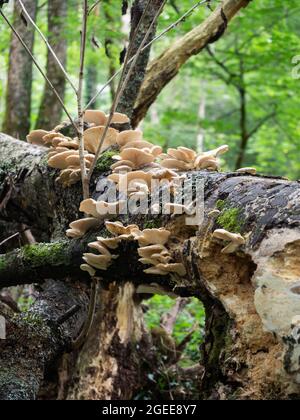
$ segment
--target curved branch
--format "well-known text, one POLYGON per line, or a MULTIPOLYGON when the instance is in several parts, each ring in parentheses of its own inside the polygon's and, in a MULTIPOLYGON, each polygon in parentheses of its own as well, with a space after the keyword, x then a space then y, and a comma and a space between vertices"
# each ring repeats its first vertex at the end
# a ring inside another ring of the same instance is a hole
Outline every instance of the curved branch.
POLYGON ((248 5, 249 0, 225 0, 204 22, 176 42, 156 59, 150 63, 145 79, 142 86, 133 113, 132 124, 135 128, 145 116, 149 108, 166 85, 176 76, 180 69, 188 59, 202 51, 207 45, 218 40, 223 34, 229 21, 237 14, 240 9, 248 5), (226 24, 224 24, 224 14, 226 17, 226 24))

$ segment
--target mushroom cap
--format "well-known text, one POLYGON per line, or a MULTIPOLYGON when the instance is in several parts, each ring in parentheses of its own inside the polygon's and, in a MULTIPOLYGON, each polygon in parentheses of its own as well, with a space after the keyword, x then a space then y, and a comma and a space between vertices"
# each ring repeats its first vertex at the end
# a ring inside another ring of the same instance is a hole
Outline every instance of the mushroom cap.
POLYGON ((241 168, 235 171, 238 173, 243 173, 248 174, 255 175, 257 174, 257 170, 256 168, 248 167, 244 167, 246 168, 241 168))
POLYGON ((237 244, 240 245, 244 245, 246 242, 244 237, 239 234, 229 232, 226 230, 222 229, 218 229, 213 232, 213 237, 219 239, 232 242, 237 244))
POLYGON ((87 264, 82 264, 80 267, 81 270, 84 271, 88 272, 91 277, 94 277, 96 273, 96 270, 94 268, 87 264))
POLYGON ((153 144, 145 140, 135 140, 137 141, 132 141, 128 142, 123 146, 121 150, 124 150, 129 148, 142 149, 149 149, 153 148, 153 144))
POLYGON ((89 124, 94 124, 97 126, 105 126, 107 122, 107 118, 105 113, 99 110, 86 110, 84 116, 84 122, 91 123, 89 124))
POLYGON ((108 221, 104 223, 108 231, 113 234, 120 235, 124 235, 131 234, 133 230, 139 229, 137 225, 131 225, 125 226, 120 222, 110 222, 108 221))
POLYGON ((154 160, 154 156, 150 153, 149 153, 144 150, 137 149, 133 148, 123 149, 120 155, 122 159, 123 160, 127 160, 131 161, 136 169, 143 167, 153 162, 154 160))
POLYGON ((195 159, 196 157, 196 152, 193 151, 193 150, 185 148, 180 148, 176 149, 170 148, 169 150, 168 148, 167 154, 171 157, 177 160, 183 161, 184 162, 189 163, 195 159))
POLYGON ((101 244, 110 249, 114 249, 113 250, 117 249, 121 240, 121 239, 117 237, 113 238, 107 238, 97 237, 97 239, 101 244))
POLYGON ((120 167, 120 166, 124 166, 124 165, 133 169, 134 167, 133 163, 131 161, 125 160, 120 160, 122 161, 118 161, 112 165, 111 166, 110 168, 113 170, 114 170, 120 167))
POLYGON ((117 184, 127 185, 128 186, 130 182, 134 180, 140 182, 146 181, 149 187, 151 186, 152 175, 150 172, 140 171, 133 171, 126 174, 116 174, 114 173, 109 176, 108 177, 109 180, 116 183, 117 184))
POLYGON ((42 146, 44 146, 45 145, 43 137, 48 134, 49 134, 49 132, 44 130, 33 130, 28 134, 26 138, 28 143, 35 145, 42 146))
POLYGON ((101 255, 106 255, 112 258, 112 256, 109 250, 102 244, 98 241, 96 241, 88 244, 89 248, 97 250, 101 255))
POLYGON ((167 249, 166 247, 162 245, 156 244, 157 245, 152 245, 144 247, 139 248, 138 251, 139 256, 143 258, 151 258, 153 254, 162 253, 160 252, 167 251, 167 249))
POLYGON ((138 141, 142 141, 143 137, 143 132, 139 130, 126 130, 122 132, 120 132, 117 136, 117 142, 120 147, 124 147, 128 142, 138 141))
POLYGON ((90 198, 89 199, 83 200, 80 204, 80 212, 90 215, 96 218, 100 216, 99 215, 97 212, 96 207, 97 202, 94 200, 90 198))
POLYGON ((153 179, 157 179, 161 180, 163 179, 172 180, 175 178, 179 178, 178 174, 175 172, 171 170, 166 168, 161 168, 163 169, 155 170, 151 171, 153 178, 153 179))
MULTIPOLYGON (((84 139, 85 149, 92 153, 96 154, 99 145, 103 135, 105 131, 105 126, 98 126, 87 129, 84 133, 84 139)), ((112 128, 108 128, 106 136, 101 148, 100 152, 104 151, 116 143, 118 131, 112 128)))
POLYGON ((54 168, 64 170, 62 169, 67 169, 69 165, 66 159, 72 156, 75 156, 79 153, 73 150, 68 150, 66 151, 59 153, 56 154, 49 159, 48 160, 48 166, 54 168))
POLYGON ((183 171, 192 169, 193 167, 191 163, 187 163, 181 160, 179 160, 172 158, 168 158, 163 160, 162 159, 161 166, 165 168, 177 170, 181 170, 183 171))
POLYGON ((163 228, 159 228, 161 229, 145 229, 145 230, 134 233, 135 237, 138 241, 140 246, 156 245, 165 245, 168 241, 170 237, 171 233, 171 232, 163 228))
MULTIPOLYGON (((125 124, 130 122, 130 120, 128 116, 124 114, 116 112, 113 115, 112 119, 111 124, 125 124)), ((107 117, 108 119, 108 116, 107 117)))
POLYGON ((206 154, 216 158, 221 155, 227 153, 229 150, 230 149, 228 145, 223 145, 213 150, 205 152, 204 154, 206 154))
POLYGON ((179 275, 180 276, 185 276, 186 274, 186 270, 183 264, 181 263, 174 263, 170 264, 158 264, 156 267, 158 270, 165 271, 169 273, 174 273, 179 275))
POLYGON ((53 145, 53 140, 58 139, 61 141, 67 138, 62 134, 54 131, 55 132, 50 132, 43 136, 43 139, 44 145, 53 145))
POLYGON ((112 257, 110 257, 106 255, 98 255, 90 253, 87 253, 83 254, 83 260, 93 267, 100 270, 107 270, 107 269, 110 265, 112 261, 112 257))
POLYGON ((120 164, 116 167, 115 168, 113 172, 116 173, 127 173, 132 171, 133 169, 132 167, 125 164, 121 164, 124 162, 122 161, 120 161, 120 164))
POLYGON ((99 221, 97 219, 93 218, 87 218, 83 219, 79 219, 69 224, 70 228, 71 229, 67 230, 66 235, 71 238, 80 238, 84 236, 86 232, 95 227, 99 225, 99 221))

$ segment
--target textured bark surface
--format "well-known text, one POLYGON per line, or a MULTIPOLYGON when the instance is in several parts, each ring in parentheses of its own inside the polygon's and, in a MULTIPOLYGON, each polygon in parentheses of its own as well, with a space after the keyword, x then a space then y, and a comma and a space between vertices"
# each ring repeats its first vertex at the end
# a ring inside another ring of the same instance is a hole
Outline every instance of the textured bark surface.
MULTIPOLYGON (((33 65, 31 59, 17 38, 12 35, 10 48, 6 103, 6 112, 3 124, 3 131, 8 134, 13 136, 23 141, 30 130, 31 102, 32 80, 32 71, 33 65)), ((34 41, 34 31, 30 24, 26 26, 20 17, 21 9, 17 2, 15 2, 14 11, 14 17, 13 22, 16 29, 21 35, 28 47, 32 50, 34 41)), ((37 0, 26 0, 24 3, 32 19, 35 20, 37 11, 37 0)))
POLYGON ((38 299, 29 312, 10 318, 6 317, 7 340, 0 340, 0 400, 27 400, 36 399, 40 388, 47 372, 56 362, 63 352, 70 349, 72 339, 76 337, 80 330, 86 314, 87 296, 83 291, 84 289, 75 283, 71 284, 67 283, 47 281, 38 299), (67 311, 76 306, 78 311, 66 318, 67 311))
MULTIPOLYGON (((161 216, 131 216, 121 219, 126 223, 136 223, 142 228, 151 225, 167 227, 172 233, 168 246, 175 261, 183 262, 188 272, 184 279, 145 275, 138 261, 137 246, 134 242, 123 242, 118 251, 119 259, 105 272, 97 273, 102 277, 98 311, 92 332, 77 362, 75 373, 68 394, 69 399, 131 398, 143 383, 143 372, 148 370, 139 363, 151 360, 151 342, 144 329, 139 296, 135 294, 137 285, 155 283, 167 291, 183 297, 195 296, 204 303, 207 317, 202 363, 204 372, 198 386, 203 399, 281 399, 300 398, 299 375, 300 371, 298 335, 300 264, 300 183, 279 178, 204 171, 186 174, 193 177, 195 183, 203 180, 205 184, 205 222, 199 227, 187 227, 182 216, 177 217, 161 216), (212 238, 211 234, 217 227, 241 233, 246 239, 246 245, 232 254, 222 254, 225 243, 212 238), (208 212, 217 207, 222 214, 212 223, 208 212)), ((16 191, 6 201, 12 220, 18 216, 12 209, 18 207, 18 214, 53 240, 61 240, 66 223, 77 218, 78 204, 70 206, 78 189, 63 190, 54 182, 55 171, 48 169, 43 162, 44 151, 20 142, 0 139, 0 167, 6 180, 9 170, 3 166, 11 153, 10 146, 19 158, 14 164, 16 174, 28 167, 25 178, 17 177, 16 191), (44 181, 38 197, 43 206, 37 203, 35 188, 28 189, 25 185, 38 182, 40 178, 44 181), (38 219, 48 222, 47 228, 38 219), (25 190, 31 199, 25 200, 25 190), (55 217, 48 217, 55 210, 55 217), (36 214, 36 218, 30 218, 30 214, 36 214)), ((66 274, 79 275, 83 285, 87 280, 78 273, 81 252, 92 237, 87 237, 80 241, 71 241, 60 248, 59 255, 61 259, 29 261, 37 255, 15 250, 21 271, 15 270, 15 283, 21 283, 23 275, 30 265, 35 279, 41 279, 49 272, 49 276, 60 278, 66 274)), ((5 285, 8 277, 13 282, 13 271, 0 258, 0 283, 5 285)), ((102 187, 108 172, 98 173, 94 180, 94 199, 104 194, 96 180, 100 178, 102 187)), ((104 227, 101 223, 95 235, 101 235, 104 227)), ((50 255, 54 255, 56 244, 50 246, 50 255)), ((5 341, 0 354, 7 354, 5 341)), ((16 362, 12 357, 11 366, 16 362)))
POLYGON ((145 116, 148 110, 163 89, 178 73, 181 67, 186 63, 188 59, 202 51, 208 44, 216 42, 224 33, 228 23, 238 12, 242 8, 248 6, 249 0, 225 0, 203 23, 188 33, 182 38, 175 42, 157 58, 150 63, 146 73, 145 79, 142 85, 133 111, 132 122, 133 127, 137 127, 140 122, 145 116))
MULTIPOLYGON (((153 0, 145 13, 142 24, 141 24, 137 33, 136 32, 137 27, 146 7, 148 0, 135 0, 131 10, 131 28, 130 39, 133 40, 132 51, 130 55, 130 58, 135 55, 147 32, 152 23, 152 22, 164 0, 153 0)), ((134 105, 144 78, 149 59, 151 47, 150 47, 141 53, 122 96, 117 109, 118 111, 127 115, 131 118, 134 105)), ((155 35, 157 25, 155 24, 153 27, 148 39, 147 43, 153 39, 155 35)))
MULTIPOLYGON (((55 0, 48 1, 48 40, 58 58, 64 67, 66 69, 67 55, 67 38, 65 32, 66 28, 67 10, 67 1, 55 0)), ((36 126, 45 130, 50 130, 61 122, 62 108, 55 95, 47 83, 45 85, 36 126)), ((52 83, 57 92, 62 99, 64 99, 66 81, 64 75, 50 52, 48 50, 46 70, 47 68, 47 77, 52 83)))

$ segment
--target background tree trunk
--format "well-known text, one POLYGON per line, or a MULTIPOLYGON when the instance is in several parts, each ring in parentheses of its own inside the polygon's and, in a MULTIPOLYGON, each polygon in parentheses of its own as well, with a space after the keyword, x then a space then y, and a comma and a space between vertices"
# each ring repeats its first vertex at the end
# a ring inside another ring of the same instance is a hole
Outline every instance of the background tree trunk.
MULTIPOLYGON (((66 67, 67 57, 67 38, 65 33, 67 14, 67 1, 53 0, 48 0, 48 40, 54 51, 64 67, 66 67)), ((42 128, 45 130, 50 130, 61 122, 62 110, 61 106, 52 90, 46 82, 41 102, 38 118, 36 124, 36 128, 42 128)), ((47 60, 47 75, 49 79, 62 99, 64 98, 66 81, 64 75, 54 59, 50 51, 48 51, 47 60)))
MULTIPOLYGON (((32 72, 33 66, 32 61, 16 37, 12 34, 10 49, 6 101, 6 111, 3 123, 3 131, 8 134, 20 139, 24 140, 30 130, 31 104, 32 80, 32 72)), ((20 6, 15 1, 14 12, 14 26, 21 35, 29 48, 33 51, 34 37, 34 31, 29 22, 27 27, 20 16, 21 12, 20 6)), ((37 0, 26 0, 24 3, 33 20, 36 20, 37 6, 37 0)))

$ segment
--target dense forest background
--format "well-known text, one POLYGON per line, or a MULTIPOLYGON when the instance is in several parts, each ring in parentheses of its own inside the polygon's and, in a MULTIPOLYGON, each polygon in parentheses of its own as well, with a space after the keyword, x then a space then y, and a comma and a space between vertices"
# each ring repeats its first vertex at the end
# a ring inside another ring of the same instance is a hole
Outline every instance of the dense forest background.
MULTIPOLYGON (((210 148, 227 143, 231 150, 224 160, 224 170, 230 170, 243 166, 254 166, 265 174, 286 176, 292 179, 300 179, 300 164, 297 154, 300 144, 298 110, 300 106, 300 99, 297 93, 300 81, 297 77, 297 57, 300 53, 299 2, 295 0, 284 2, 277 0, 259 0, 252 3, 231 22, 225 36, 209 48, 189 60, 182 68, 179 75, 164 89, 141 125, 146 138, 166 148, 182 145, 193 148, 210 148)), ((88 100, 120 66, 120 54, 126 45, 128 33, 128 19, 121 15, 119 1, 107 0, 93 10, 89 26, 89 38, 85 95, 88 100)), ((47 2, 37 1, 36 21, 39 26, 60 48, 70 74, 76 79, 79 58, 80 2, 76 0, 67 0, 61 7, 51 11, 52 15, 48 25, 47 2)), ((54 112, 54 103, 47 104, 44 89, 44 83, 37 71, 33 69, 30 121, 31 127, 46 128, 43 107, 56 119, 60 111, 54 112)), ((5 131, 6 96, 11 32, 0 19, 0 124, 5 131)), ((155 57, 178 39, 201 23, 210 12, 206 6, 199 8, 183 22, 153 46, 151 54, 155 57)), ((169 1, 159 21, 159 32, 177 19, 194 3, 187 0, 169 1)), ((97 101, 96 107, 106 111, 110 108, 112 94, 115 88, 113 83, 97 101)), ((46 67, 47 63, 46 47, 35 34, 34 52, 39 61, 46 67)), ((69 109, 75 114, 76 104, 72 90, 66 85, 65 99, 69 109)), ((13 3, 6 7, 6 14, 13 16, 13 3)), ((50 121, 50 126, 55 126, 59 121, 50 121)), ((62 90, 65 85, 61 77, 62 90)), ((56 2, 51 2, 54 9, 56 2)))

